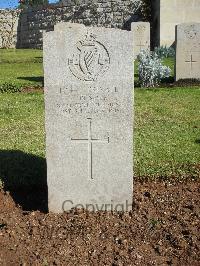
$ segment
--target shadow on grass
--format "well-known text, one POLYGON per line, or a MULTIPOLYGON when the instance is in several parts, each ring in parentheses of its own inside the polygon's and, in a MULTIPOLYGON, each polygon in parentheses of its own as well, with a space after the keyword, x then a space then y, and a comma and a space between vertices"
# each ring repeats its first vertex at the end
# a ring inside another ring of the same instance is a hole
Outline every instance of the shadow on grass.
POLYGON ((162 83, 170 84, 174 83, 175 79, 174 81, 174 76, 170 76, 170 77, 162 79, 162 83))
POLYGON ((34 82, 41 82, 43 86, 44 84, 44 77, 43 76, 39 76, 37 77, 18 77, 17 79, 29 81, 34 82))
MULTIPOLYGON (((171 76, 170 77, 162 79, 159 85, 160 86, 156 86, 153 88, 168 87, 170 88, 174 86, 172 85, 175 84, 174 78, 175 77, 171 76)), ((139 80, 139 76, 140 75, 136 74, 134 76, 134 87, 137 88, 141 88, 141 82, 139 80)))
POLYGON ((16 150, 0 150, 0 178, 3 182, 4 190, 9 191, 15 203, 20 205, 24 211, 34 211, 38 210, 44 212, 48 212, 48 199, 46 167, 46 161, 44 158, 29 154, 16 150))

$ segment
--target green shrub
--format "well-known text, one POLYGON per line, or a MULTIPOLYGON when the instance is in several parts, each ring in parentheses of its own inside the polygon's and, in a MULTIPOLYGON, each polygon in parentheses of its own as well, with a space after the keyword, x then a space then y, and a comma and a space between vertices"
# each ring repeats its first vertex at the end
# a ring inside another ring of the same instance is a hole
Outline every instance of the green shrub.
POLYGON ((154 51, 159 57, 160 58, 164 58, 175 57, 175 49, 173 47, 161 46, 160 47, 156 47, 154 50, 154 51))
POLYGON ((170 76, 171 70, 169 67, 163 65, 160 58, 159 57, 155 52, 151 52, 147 50, 142 50, 138 56, 137 58, 138 60, 138 68, 139 80, 141 84, 142 87, 153 87, 158 86, 163 78, 166 78, 170 76))

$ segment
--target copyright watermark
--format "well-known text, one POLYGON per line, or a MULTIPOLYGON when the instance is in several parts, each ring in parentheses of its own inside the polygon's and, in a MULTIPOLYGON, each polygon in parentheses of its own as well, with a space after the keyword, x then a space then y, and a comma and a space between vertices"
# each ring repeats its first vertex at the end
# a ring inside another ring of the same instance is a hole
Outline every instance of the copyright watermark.
POLYGON ((103 211, 122 212, 130 212, 128 211, 132 210, 132 201, 131 203, 127 200, 126 199, 125 203, 119 204, 120 203, 115 204, 114 201, 110 200, 112 201, 108 204, 109 203, 103 204, 76 204, 71 200, 67 200, 63 202, 62 207, 63 212, 66 212, 72 209, 84 209, 91 212, 99 211, 103 211))

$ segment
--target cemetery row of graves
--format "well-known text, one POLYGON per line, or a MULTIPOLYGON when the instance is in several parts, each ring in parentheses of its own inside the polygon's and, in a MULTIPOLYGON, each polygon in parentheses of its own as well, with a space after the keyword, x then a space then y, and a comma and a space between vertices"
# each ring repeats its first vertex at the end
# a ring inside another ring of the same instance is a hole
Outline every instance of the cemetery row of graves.
MULTIPOLYGON (((171 76, 167 85, 165 81, 159 87, 148 89, 136 87, 135 92, 135 115, 134 134, 135 138, 134 149, 135 153, 134 160, 134 172, 135 176, 156 178, 154 177, 161 177, 174 176, 179 177, 198 176, 198 168, 195 167, 199 162, 199 100, 200 90, 198 86, 189 85, 185 84, 180 87, 175 86, 171 87, 171 81, 174 77, 174 57, 163 58, 164 65, 169 66, 171 70, 171 76)), ((25 153, 45 158, 44 108, 44 101, 42 88, 43 84, 42 50, 1 50, 0 79, 0 87, 11 92, 24 88, 21 93, 0 93, 1 103, 1 150, 20 150, 25 153)), ((35 183, 39 182, 38 177, 27 181, 22 174, 22 178, 9 180, 9 183, 35 183)), ((135 67, 135 78, 137 87, 138 73, 138 64, 136 60, 135 67)))
POLYGON ((175 51, 171 48, 161 47, 152 52, 141 49, 134 63, 132 36, 131 32, 114 29, 88 28, 83 25, 59 23, 53 30, 44 34, 43 52, 38 50, 0 50, 0 134, 0 210, 0 241, 2 249, 0 261, 6 265, 26 265, 26 263, 44 265, 198 265, 199 259, 198 217, 199 205, 199 122, 199 103, 200 95, 198 54, 196 25, 182 25, 177 29, 178 35, 175 67, 175 51), (136 86, 133 90, 133 79, 136 86))

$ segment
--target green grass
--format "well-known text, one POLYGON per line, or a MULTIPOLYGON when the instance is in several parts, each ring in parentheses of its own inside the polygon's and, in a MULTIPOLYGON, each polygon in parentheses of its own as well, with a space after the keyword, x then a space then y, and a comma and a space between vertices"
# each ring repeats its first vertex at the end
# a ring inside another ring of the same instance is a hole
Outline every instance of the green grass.
POLYGON ((11 49, 0 49, 0 85, 6 83, 10 83, 23 86, 28 85, 35 86, 42 86, 43 79, 42 56, 42 50, 24 49, 19 50, 11 49))
POLYGON ((182 177, 196 174, 196 169, 191 166, 200 163, 200 112, 199 108, 200 96, 200 88, 176 88, 174 89, 156 89, 152 90, 136 89, 135 98, 135 174, 142 176, 150 176, 154 177, 159 176, 177 176, 182 177))
MULTIPOLYGON (((178 177, 195 176, 199 176, 199 172, 195 166, 200 163, 200 112, 199 108, 200 96, 200 88, 191 88, 158 89, 135 89, 135 120, 134 141, 135 145, 134 162, 134 171, 136 176, 146 177, 147 176, 152 178, 161 176, 165 178, 172 176, 178 177)), ((39 92, 35 93, 0 93, 0 180, 7 186, 17 186, 31 184, 39 184, 44 182, 45 176, 45 144, 44 121, 44 98, 43 94, 39 92)), ((33 50, 13 51, 2 50, 1 53, 4 63, 0 63, 0 68, 8 64, 7 68, 0 72, 0 80, 8 81, 6 77, 9 77, 12 82, 18 80, 17 77, 25 75, 28 72, 30 76, 37 77, 37 72, 42 76, 41 63, 34 63, 35 57, 41 56, 41 51, 33 50), (7 75, 12 71, 16 74, 11 76, 7 75), (35 68, 35 72, 31 71, 35 68), (18 68, 19 63, 21 67, 18 68)), ((173 66, 173 60, 167 59, 169 65, 173 66)), ((36 84, 34 80, 32 84, 36 84)))
POLYGON ((163 64, 169 67, 170 67, 170 68, 172 71, 172 76, 174 76, 174 70, 175 58, 166 58, 164 59, 163 60, 163 64))
POLYGON ((45 173, 45 162, 43 158, 45 157, 44 111, 44 99, 42 93, 2 93, 0 96, 0 136, 1 134, 0 143, 0 179, 8 186, 16 186, 32 184, 38 184, 43 182, 45 173))

